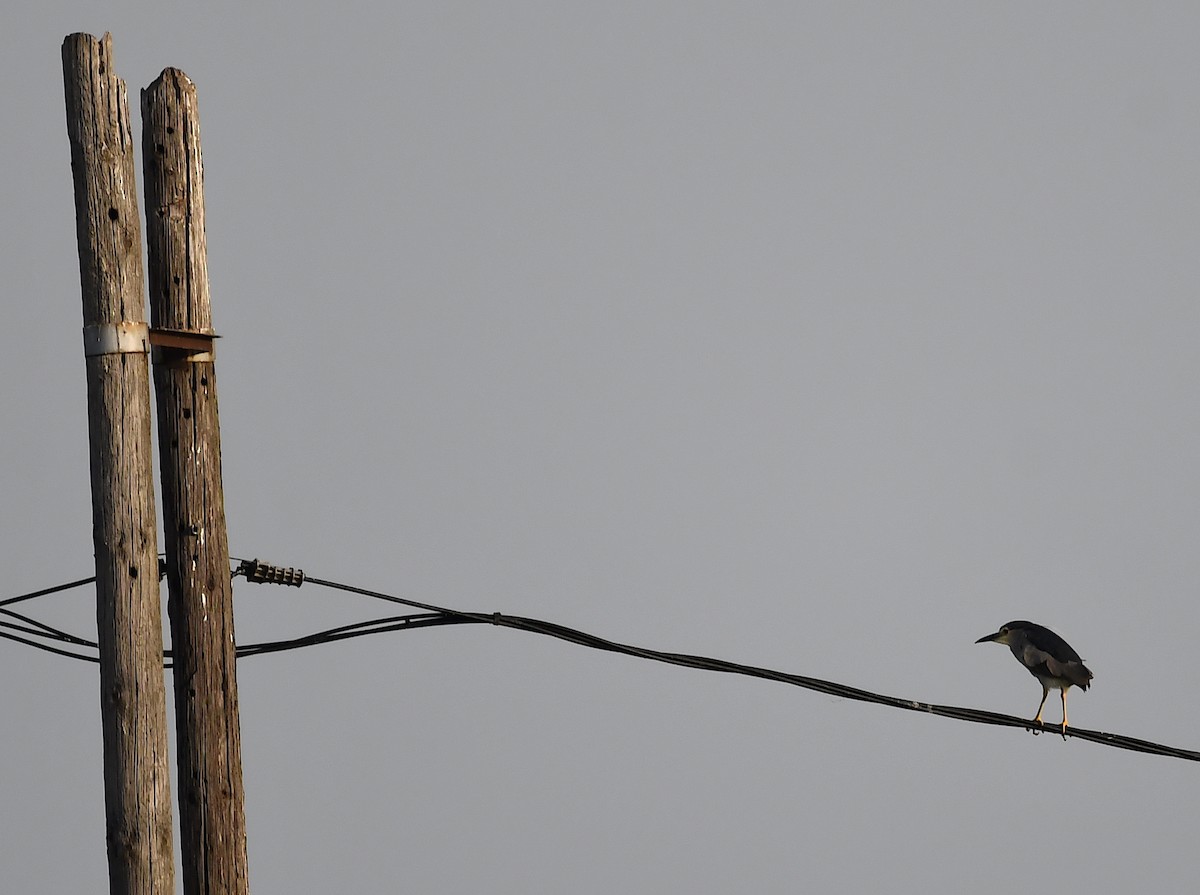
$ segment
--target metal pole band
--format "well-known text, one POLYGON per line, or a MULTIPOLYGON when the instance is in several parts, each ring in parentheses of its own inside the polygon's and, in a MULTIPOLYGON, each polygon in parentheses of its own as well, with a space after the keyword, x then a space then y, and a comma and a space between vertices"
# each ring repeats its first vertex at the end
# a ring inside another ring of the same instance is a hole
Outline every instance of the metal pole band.
POLYGON ((150 349, 149 329, 145 322, 131 322, 126 321, 113 324, 94 324, 83 327, 84 353, 86 357, 109 354, 128 353, 147 354, 150 349))

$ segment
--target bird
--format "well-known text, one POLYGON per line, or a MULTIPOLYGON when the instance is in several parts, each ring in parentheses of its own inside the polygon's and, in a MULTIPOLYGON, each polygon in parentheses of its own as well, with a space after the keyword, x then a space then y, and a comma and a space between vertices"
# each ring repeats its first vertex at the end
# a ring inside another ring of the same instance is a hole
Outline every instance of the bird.
POLYGON ((1002 625, 997 632, 980 638, 976 643, 995 642, 1008 646, 1015 657, 1042 685, 1043 695, 1033 722, 1042 725, 1042 712, 1051 688, 1060 690, 1063 710, 1061 731, 1065 740, 1067 727, 1067 691, 1072 685, 1087 690, 1093 677, 1092 673, 1084 664, 1078 653, 1061 637, 1046 627, 1024 620, 1015 620, 1002 625))

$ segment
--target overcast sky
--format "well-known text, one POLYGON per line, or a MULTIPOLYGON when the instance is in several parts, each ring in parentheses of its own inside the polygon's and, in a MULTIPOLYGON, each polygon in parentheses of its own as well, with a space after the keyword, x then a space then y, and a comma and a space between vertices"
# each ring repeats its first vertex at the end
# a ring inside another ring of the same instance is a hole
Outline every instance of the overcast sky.
MULTIPOLYGON (((0 28, 4 128, 0 228, 5 318, 0 599, 93 573, 80 291, 59 46, 69 32, 113 33, 116 67, 129 86, 139 147, 138 93, 168 65, 184 69, 199 88, 230 551, 452 608, 536 616, 647 647, 708 655, 916 699, 1033 716, 1041 689, 1002 647, 973 643, 1009 619, 1032 618, 1063 634, 1096 673, 1092 690, 1070 696, 1072 724, 1198 749, 1200 362, 1199 6, 1181 3, 680 3, 76 3, 29 4, 0 28)), ((1200 767, 1192 763, 849 702, 773 683, 668 667, 493 627, 441 627, 244 660, 239 669, 251 889, 258 893, 1011 892, 1028 877, 1050 891, 1194 891, 1200 767)), ((106 873, 97 668, 0 640, 5 724, 0 725, 0 867, 8 893, 104 892, 106 873)), ((235 592, 239 643, 276 639, 395 611, 334 591, 241 584, 235 592)), ((92 635, 95 594, 87 588, 26 604, 37 617, 92 635)))

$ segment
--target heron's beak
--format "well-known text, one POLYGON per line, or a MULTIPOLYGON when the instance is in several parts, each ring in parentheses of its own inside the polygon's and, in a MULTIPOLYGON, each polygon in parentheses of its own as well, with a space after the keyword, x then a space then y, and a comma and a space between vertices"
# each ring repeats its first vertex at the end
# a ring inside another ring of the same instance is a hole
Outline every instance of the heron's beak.
POLYGON ((982 637, 974 642, 978 643, 993 642, 998 641, 1002 634, 998 631, 998 632, 982 637))

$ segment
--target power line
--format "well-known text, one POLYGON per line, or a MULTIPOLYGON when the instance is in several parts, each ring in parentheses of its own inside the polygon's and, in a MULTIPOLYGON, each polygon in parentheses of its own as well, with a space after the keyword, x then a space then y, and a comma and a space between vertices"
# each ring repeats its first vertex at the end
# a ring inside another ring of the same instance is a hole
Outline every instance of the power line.
POLYGON ((21 602, 56 593, 95 582, 95 576, 91 576, 64 584, 9 598, 0 601, 0 607, 6 606, 21 602))
MULTIPOLYGON (((771 680, 848 699, 976 723, 1058 732, 1058 728, 1044 724, 1036 726, 1028 719, 970 708, 934 704, 884 695, 825 680, 701 656, 667 652, 615 642, 547 621, 495 613, 471 613, 436 606, 362 588, 316 578, 307 577, 309 583, 422 609, 446 618, 445 622, 430 621, 426 623, 481 623, 513 628, 552 637, 592 648, 680 666, 771 680)), ((1069 726, 1065 734, 1103 745, 1134 751, 1200 761, 1200 751, 1188 750, 1121 735, 1069 726)))
POLYGON ((4 608, 0 608, 0 615, 17 619, 20 624, 10 622, 0 621, 0 627, 8 628, 39 636, 46 637, 68 643, 95 648, 99 647, 96 642, 74 636, 30 617, 4 608))
MULTIPOLYGON (((368 635, 444 625, 484 624, 526 631, 590 648, 684 667, 769 680, 846 699, 977 723, 1059 733, 1059 727, 1013 716, 971 708, 934 704, 885 695, 822 679, 708 657, 650 649, 614 641, 545 620, 499 613, 476 613, 438 606, 360 587, 312 577, 294 569, 283 569, 244 559, 233 573, 251 580, 295 586, 307 583, 422 610, 418 613, 365 620, 290 639, 237 646, 238 658, 310 647, 368 635)), ((1065 735, 1116 748, 1200 762, 1200 751, 1184 749, 1128 736, 1068 726, 1065 735)), ((20 619, 21 625, 0 621, 0 627, 16 630, 22 634, 93 649, 96 644, 2 608, 0 612, 20 619)), ((73 652, 0 630, 0 636, 59 655, 97 663, 96 657, 73 652)), ((85 580, 1 601, 0 607, 90 582, 85 580)), ((165 651, 166 668, 172 653, 165 651)))

